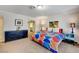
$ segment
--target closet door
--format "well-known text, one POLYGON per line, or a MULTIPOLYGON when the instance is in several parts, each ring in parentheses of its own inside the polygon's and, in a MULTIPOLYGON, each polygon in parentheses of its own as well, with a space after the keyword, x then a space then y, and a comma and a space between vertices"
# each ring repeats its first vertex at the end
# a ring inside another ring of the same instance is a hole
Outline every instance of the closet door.
POLYGON ((3 29, 3 18, 4 17, 0 16, 0 42, 4 42, 4 35, 3 32, 4 34, 3 29))

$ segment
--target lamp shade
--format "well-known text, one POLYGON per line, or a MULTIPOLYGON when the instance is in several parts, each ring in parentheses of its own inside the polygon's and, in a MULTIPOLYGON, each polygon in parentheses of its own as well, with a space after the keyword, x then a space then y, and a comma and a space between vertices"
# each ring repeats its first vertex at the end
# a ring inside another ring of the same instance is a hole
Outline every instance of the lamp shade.
POLYGON ((75 27, 75 23, 70 23, 70 27, 76 28, 75 27))

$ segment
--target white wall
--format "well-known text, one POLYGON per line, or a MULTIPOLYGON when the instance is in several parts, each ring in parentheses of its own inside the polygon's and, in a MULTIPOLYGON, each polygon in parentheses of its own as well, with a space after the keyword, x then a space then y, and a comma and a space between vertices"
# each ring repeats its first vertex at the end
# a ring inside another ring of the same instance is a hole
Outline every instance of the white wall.
MULTIPOLYGON (((36 30, 37 32, 40 28, 40 24, 39 26, 41 20, 45 20, 45 24, 47 28, 49 25, 48 26, 49 23, 47 22, 52 21, 59 21, 59 28, 62 28, 65 33, 71 33, 70 23, 73 22, 75 22, 76 23, 78 19, 77 20, 77 16, 73 15, 58 15, 54 16, 49 16, 51 17, 47 16, 40 16, 35 18, 36 24, 36 30)), ((79 42, 79 39, 77 39, 79 36, 77 29, 76 28, 74 29, 75 35, 75 39, 76 37, 75 41, 79 42)))
MULTIPOLYGON (((44 21, 47 28, 49 23, 47 23, 51 20, 55 21, 54 20, 60 21, 59 22, 59 28, 63 28, 64 30, 64 32, 70 32, 69 28, 70 30, 69 23, 72 22, 72 19, 74 23, 75 21, 73 20, 76 20, 76 17, 72 15, 56 15, 54 16, 48 16, 50 17, 46 16, 42 16, 34 17, 34 19, 36 22, 36 31, 38 31, 40 27, 40 22, 43 21, 44 21)), ((21 30, 24 30, 28 29, 28 24, 27 24, 30 18, 31 17, 26 16, 13 13, 8 12, 0 11, 0 15, 4 17, 4 31, 7 31, 16 30, 17 27, 15 25, 15 19, 23 19, 23 27, 22 25, 21 30)))
POLYGON ((27 16, 22 15, 13 13, 8 12, 0 11, 0 15, 4 17, 4 31, 9 31, 16 30, 17 27, 15 25, 15 19, 22 19, 23 21, 23 25, 20 30, 24 30, 28 29, 28 24, 27 24, 29 17, 27 16))
MULTIPOLYGON (((76 22, 77 18, 76 17, 78 16, 70 15, 58 15, 54 16, 43 16, 35 17, 33 18, 35 20, 36 24, 36 31, 40 30, 40 23, 42 20, 46 23, 45 24, 47 28, 49 23, 47 23, 51 20, 54 20, 52 21, 57 20, 59 21, 59 28, 63 28, 64 32, 68 32, 67 33, 71 32, 71 29, 69 25, 70 22, 76 22)), ((28 29, 28 22, 30 18, 32 19, 31 17, 26 16, 13 13, 8 12, 0 11, 0 16, 3 16, 4 18, 4 31, 9 31, 16 30, 15 21, 15 19, 23 19, 23 27, 22 25, 21 30, 25 30, 28 29)), ((74 36, 78 36, 75 38, 79 37, 78 31, 75 30, 75 34, 77 34, 74 36)), ((75 39, 78 41, 79 41, 79 39, 75 39)))
POLYGON ((48 26, 48 17, 46 16, 37 16, 39 17, 35 17, 34 19, 36 23, 36 31, 40 31, 40 25, 43 21, 44 24, 44 26, 45 24, 47 28, 48 26))
POLYGON ((38 31, 40 26, 39 23, 40 25, 40 21, 44 21, 47 28, 48 26, 49 28, 49 21, 59 21, 59 28, 65 29, 64 30, 64 32, 68 32, 67 33, 72 31, 70 31, 71 29, 69 23, 71 22, 75 22, 76 18, 75 16, 65 15, 57 15, 55 16, 49 16, 51 17, 45 16, 40 16, 35 18, 37 29, 38 31))

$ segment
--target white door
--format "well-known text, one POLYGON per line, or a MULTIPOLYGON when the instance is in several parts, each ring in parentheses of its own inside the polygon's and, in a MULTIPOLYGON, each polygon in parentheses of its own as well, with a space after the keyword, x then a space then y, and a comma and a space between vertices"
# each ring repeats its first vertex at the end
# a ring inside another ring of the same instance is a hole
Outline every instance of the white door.
POLYGON ((0 16, 0 42, 4 42, 4 35, 3 32, 4 34, 3 29, 3 18, 4 17, 0 16))

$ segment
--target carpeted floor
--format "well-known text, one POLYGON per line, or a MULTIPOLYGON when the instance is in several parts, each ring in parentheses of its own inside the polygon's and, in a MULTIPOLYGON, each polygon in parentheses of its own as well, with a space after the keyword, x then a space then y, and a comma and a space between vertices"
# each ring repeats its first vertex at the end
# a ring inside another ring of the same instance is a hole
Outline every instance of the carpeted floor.
MULTIPOLYGON (((27 38, 26 38, 24 39, 23 39, 12 41, 5 43, 2 44, 1 42, 0 46, 0 53, 50 53, 52 52, 48 50, 36 43, 27 38)), ((61 43, 59 46, 59 52, 62 53, 79 53, 79 48, 69 44, 65 43, 61 43)))

